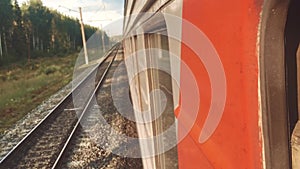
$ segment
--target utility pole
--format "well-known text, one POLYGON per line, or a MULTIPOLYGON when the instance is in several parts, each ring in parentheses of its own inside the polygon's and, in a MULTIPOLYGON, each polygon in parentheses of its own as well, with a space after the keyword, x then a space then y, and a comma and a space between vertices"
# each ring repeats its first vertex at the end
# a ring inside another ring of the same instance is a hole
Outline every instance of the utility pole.
MULTIPOLYGON (((82 38, 84 51, 85 59, 85 63, 88 64, 89 62, 87 50, 86 41, 84 29, 84 26, 82 14, 82 9, 83 8, 79 7, 80 19, 81 28, 82 38)), ((105 50, 105 46, 104 42, 105 42, 104 38, 105 32, 104 33, 102 29, 101 32, 102 30, 102 39, 103 49, 103 53, 105 50)), ((78 11, 59 5, 59 7, 64 8, 70 11, 77 12, 78 14, 78 11)), ((112 20, 110 19, 105 19, 103 20, 92 20, 92 22, 97 21, 101 21, 112 20)), ((105 7, 103 4, 104 7, 103 7, 105 11, 105 7)), ((102 28, 102 25, 101 26, 102 28)))
POLYGON ((101 25, 102 41, 103 51, 104 54, 105 50, 105 42, 104 37, 105 33, 103 29, 102 24, 101 25))
POLYGON ((87 64, 89 63, 87 49, 86 45, 86 41, 84 27, 82 16, 82 11, 81 7, 79 7, 80 19, 81 28, 82 38, 84 51, 85 59, 85 63, 87 64))

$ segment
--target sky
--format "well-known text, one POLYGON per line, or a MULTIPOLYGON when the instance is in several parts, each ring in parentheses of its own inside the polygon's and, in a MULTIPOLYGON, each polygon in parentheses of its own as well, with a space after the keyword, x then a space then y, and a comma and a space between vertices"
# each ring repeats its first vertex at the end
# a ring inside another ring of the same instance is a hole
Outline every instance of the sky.
MULTIPOLYGON (((82 7, 83 18, 83 22, 90 25, 94 26, 98 28, 104 27, 104 28, 108 29, 107 27, 110 27, 109 29, 112 29, 109 25, 119 19, 123 17, 124 0, 42 0, 44 6, 46 6, 52 9, 55 9, 64 14, 79 19, 79 13, 74 11, 79 11, 78 7, 82 7)), ((18 1, 20 5, 29 1, 30 0, 18 0, 18 1)), ((110 32, 114 32, 114 30, 110 30, 110 32)), ((117 29, 121 29, 120 27, 117 29)))

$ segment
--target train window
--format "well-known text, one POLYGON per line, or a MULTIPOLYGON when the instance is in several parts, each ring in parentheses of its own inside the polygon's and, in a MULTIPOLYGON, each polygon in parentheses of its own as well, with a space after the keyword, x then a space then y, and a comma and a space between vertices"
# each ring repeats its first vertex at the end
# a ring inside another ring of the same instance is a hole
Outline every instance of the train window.
POLYGON ((262 116, 263 138, 264 148, 263 156, 266 169, 280 169, 284 168, 291 169, 292 165, 291 136, 298 120, 297 70, 297 64, 296 53, 299 42, 295 41, 300 32, 299 25, 299 4, 300 1, 296 0, 284 1, 272 0, 264 2, 263 12, 261 25, 260 54, 260 73, 262 116))
POLYGON ((285 31, 285 53, 286 71, 287 79, 286 77, 287 89, 287 100, 289 116, 289 120, 290 136, 298 120, 298 108, 297 87, 297 62, 296 55, 298 47, 299 41, 299 15, 297 15, 297 7, 299 7, 296 3, 298 2, 296 1, 292 1, 290 5, 290 7, 288 11, 287 20, 285 31))
POLYGON ((291 143, 292 167, 294 169, 300 169, 300 126, 299 122, 300 112, 299 114, 300 106, 300 53, 299 49, 300 35, 300 13, 299 9, 300 5, 300 2, 296 0, 292 0, 288 11, 286 27, 285 32, 285 50, 287 82, 287 101, 289 117, 289 130, 290 128, 289 134, 290 138, 289 139, 291 143))
MULTIPOLYGON (((299 118, 300 116, 300 112, 298 111, 298 121, 293 131, 291 142, 292 152, 292 163, 293 169, 300 169, 300 122, 299 118)), ((299 100, 300 96, 300 44, 298 45, 297 56, 297 71, 298 93, 298 109, 299 111, 300 109, 300 104, 299 100)))
MULTIPOLYGON (((155 119, 152 124, 153 134, 158 135, 167 130, 175 121, 172 89, 172 79, 168 73, 161 69, 162 66, 165 70, 170 70, 170 61, 168 49, 168 38, 165 36, 167 32, 163 32, 159 33, 148 33, 144 36, 146 51, 147 49, 147 61, 148 67, 152 67, 148 71, 148 75, 149 81, 150 91, 159 91, 163 93, 154 92, 151 98, 151 114, 155 119)), ((170 150, 156 156, 155 159, 157 168, 174 168, 174 165, 177 165, 177 147, 175 147, 170 150)), ((164 147, 166 146, 166 142, 162 140, 155 140, 155 148, 159 151, 164 151, 164 147)), ((176 138, 176 130, 173 130, 174 138, 176 138)))
POLYGON ((300 110, 299 112, 300 108, 300 44, 299 42, 296 56, 297 60, 297 86, 298 102, 298 122, 300 118, 300 110))
MULTIPOLYGON (((164 17, 158 12, 155 16, 148 18, 147 17, 135 31, 130 33, 137 34, 127 38, 128 43, 130 40, 130 45, 125 46, 125 51, 127 54, 126 65, 130 81, 130 93, 131 91, 133 105, 135 109, 135 117, 139 122, 137 125, 138 134, 140 138, 151 138, 151 141, 146 142, 140 139, 140 146, 142 155, 146 154, 148 157, 149 152, 154 152, 155 156, 147 158, 143 158, 143 164, 145 168, 178 168, 178 163, 177 148, 176 143, 168 141, 167 137, 171 137, 172 141, 176 141, 177 135, 177 126, 174 111, 172 84, 173 80, 171 76, 171 66, 169 52, 169 42, 167 28, 164 17)), ((148 4, 156 1, 148 1, 148 4)), ((130 25, 128 28, 132 28, 130 25)))

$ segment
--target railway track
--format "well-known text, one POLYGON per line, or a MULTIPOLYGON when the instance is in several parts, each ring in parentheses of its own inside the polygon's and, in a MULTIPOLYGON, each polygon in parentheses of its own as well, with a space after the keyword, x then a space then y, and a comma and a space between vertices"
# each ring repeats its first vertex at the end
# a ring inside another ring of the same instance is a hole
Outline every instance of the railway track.
MULTIPOLYGON (((106 78, 103 82, 103 84, 98 84, 97 88, 100 88, 94 92, 95 99, 91 99, 87 105, 81 118, 80 123, 69 138, 70 142, 65 145, 65 149, 61 153, 60 157, 56 163, 56 168, 127 168, 138 169, 143 168, 141 159, 137 159, 125 157, 122 157, 112 153, 112 150, 117 147, 121 147, 125 140, 120 140, 112 135, 112 129, 119 133, 125 134, 130 137, 138 137, 135 123, 123 117, 114 106, 111 92, 112 86, 112 78, 118 78, 119 83, 129 83, 126 69, 124 64, 120 65, 123 60, 123 54, 119 54, 107 74, 106 78), (109 125, 109 127, 100 122, 102 116, 109 125), (113 77, 113 73, 117 73, 117 77, 113 77), (118 66, 121 66, 118 69, 119 72, 115 72, 118 66)), ((114 99, 123 99, 120 97, 129 91, 123 87, 118 88, 118 94, 119 98, 114 99)), ((133 115, 133 109, 131 104, 129 105, 123 105, 123 108, 133 115)), ((135 151, 135 153, 139 153, 139 149, 131 150, 130 151, 135 151)))
POLYGON ((73 135, 76 127, 77 129, 80 118, 83 115, 85 106, 88 102, 90 97, 102 82, 114 60, 114 59, 117 54, 119 49, 119 45, 116 45, 109 53, 102 62, 93 69, 74 89, 30 132, 0 161, 0 168, 50 168, 54 168, 58 159, 63 151, 67 142, 69 141, 69 135, 73 135), (75 105, 74 107, 73 97, 78 98, 75 105))

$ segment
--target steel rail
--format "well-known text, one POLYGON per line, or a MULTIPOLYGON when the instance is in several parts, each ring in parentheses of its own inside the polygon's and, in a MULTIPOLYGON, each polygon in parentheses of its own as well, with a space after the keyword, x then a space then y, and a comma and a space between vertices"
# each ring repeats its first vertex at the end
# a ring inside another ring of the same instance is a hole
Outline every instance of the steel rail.
POLYGON ((62 158, 62 157, 66 151, 65 151, 67 148, 71 140, 74 136, 74 134, 80 125, 81 121, 81 120, 87 112, 88 109, 91 105, 91 103, 96 94, 100 88, 108 72, 111 67, 112 63, 114 62, 115 58, 118 53, 119 48, 120 50, 119 46, 116 50, 116 52, 111 61, 102 75, 101 78, 98 83, 90 97, 78 120, 76 124, 73 129, 73 130, 69 136, 62 149, 53 166, 52 165, 52 169, 55 169, 60 162, 62 158))
POLYGON ((50 117, 52 117, 56 114, 58 109, 65 106, 66 102, 71 98, 73 93, 82 85, 83 85, 85 81, 89 79, 98 69, 112 53, 114 51, 119 47, 120 43, 118 43, 112 47, 107 53, 104 57, 104 59, 100 62, 83 78, 67 95, 48 113, 30 132, 20 141, 1 159, 0 163, 0 167, 4 165, 4 163, 5 163, 11 159, 13 159, 15 153, 17 153, 22 150, 22 145, 25 144, 30 141, 34 134, 38 129, 50 119, 50 117))

